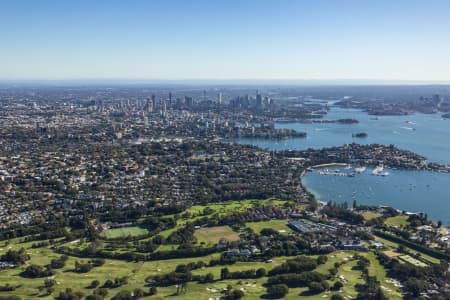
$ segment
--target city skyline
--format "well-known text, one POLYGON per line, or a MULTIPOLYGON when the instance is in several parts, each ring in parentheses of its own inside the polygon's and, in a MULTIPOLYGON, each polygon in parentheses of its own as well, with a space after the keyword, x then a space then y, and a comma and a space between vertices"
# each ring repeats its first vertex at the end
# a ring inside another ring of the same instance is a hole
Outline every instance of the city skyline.
POLYGON ((449 33, 450 22, 446 16, 450 8, 448 1, 376 1, 341 1, 335 4, 324 1, 200 1, 190 2, 173 0, 169 1, 95 1, 64 1, 5 1, 0 4, 0 31, 3 41, 0 51, 0 80, 84 80, 95 79, 196 81, 200 80, 323 81, 401 81, 448 82, 450 78, 450 61, 446 54, 450 49, 449 33))

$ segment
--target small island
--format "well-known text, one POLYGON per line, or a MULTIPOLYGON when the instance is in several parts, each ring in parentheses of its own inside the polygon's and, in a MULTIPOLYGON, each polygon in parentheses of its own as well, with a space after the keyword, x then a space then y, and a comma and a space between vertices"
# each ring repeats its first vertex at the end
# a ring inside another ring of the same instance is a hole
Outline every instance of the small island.
POLYGON ((359 138, 367 138, 368 136, 368 134, 364 132, 359 133, 353 134, 352 133, 352 137, 359 138))
POLYGON ((329 120, 325 119, 319 120, 313 120, 309 122, 307 121, 301 122, 304 123, 323 123, 327 124, 331 123, 344 124, 355 124, 359 123, 359 121, 355 119, 346 118, 346 119, 329 120))
POLYGON ((355 124, 359 123, 359 121, 355 119, 348 118, 346 119, 341 119, 337 120, 337 123, 344 124, 355 124))

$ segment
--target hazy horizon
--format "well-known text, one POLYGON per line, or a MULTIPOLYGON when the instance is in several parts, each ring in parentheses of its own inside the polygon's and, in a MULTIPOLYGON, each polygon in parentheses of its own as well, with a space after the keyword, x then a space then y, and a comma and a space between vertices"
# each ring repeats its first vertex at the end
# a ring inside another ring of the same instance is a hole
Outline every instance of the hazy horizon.
POLYGON ((355 86, 450 86, 450 81, 410 80, 385 80, 353 79, 318 80, 298 79, 279 79, 275 80, 265 79, 227 79, 223 80, 219 79, 114 79, 88 78, 86 79, 15 79, 10 80, 0 79, 0 84, 4 84, 25 85, 29 84, 44 85, 57 85, 61 84, 78 85, 84 84, 91 85, 100 84, 123 85, 193 85, 191 86, 200 85, 256 85, 279 86, 305 86, 303 87, 314 86, 346 86, 350 87, 355 86))

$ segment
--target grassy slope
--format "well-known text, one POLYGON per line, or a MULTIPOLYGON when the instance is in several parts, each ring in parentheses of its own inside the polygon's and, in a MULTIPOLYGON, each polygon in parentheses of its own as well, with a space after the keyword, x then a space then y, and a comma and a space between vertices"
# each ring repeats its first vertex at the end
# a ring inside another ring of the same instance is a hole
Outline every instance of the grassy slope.
MULTIPOLYGON (((127 290, 131 291, 135 288, 147 289, 144 286, 144 280, 148 275, 162 274, 173 271, 178 264, 184 264, 195 261, 202 261, 207 262, 214 257, 218 257, 218 253, 207 257, 197 258, 176 259, 151 262, 127 262, 115 260, 107 260, 104 266, 92 269, 89 273, 79 274, 72 272, 76 258, 70 258, 63 269, 57 270, 54 278, 58 283, 55 288, 56 294, 67 287, 83 291, 86 295, 92 292, 87 287, 93 279, 99 279, 102 285, 105 280, 125 276, 129 277, 129 282, 126 286, 109 290, 109 298, 121 290, 127 290)), ((215 293, 207 290, 207 288, 223 289, 226 285, 230 284, 235 288, 243 288, 246 292, 246 299, 259 299, 265 292, 264 284, 268 278, 241 280, 243 285, 238 285, 239 280, 230 280, 220 281, 210 284, 189 283, 187 293, 175 298, 184 299, 208 299, 212 297, 219 297, 220 293, 215 293)), ((9 294, 20 294, 26 299, 42 296, 42 299, 53 299, 38 292, 38 287, 43 284, 44 278, 34 279, 24 279, 18 274, 27 266, 23 266, 18 269, 0 271, 0 282, 22 286, 14 292, 9 294)), ((355 296, 356 292, 353 286, 357 283, 361 283, 360 272, 352 269, 356 262, 350 260, 339 268, 338 276, 342 275, 346 280, 342 291, 343 295, 355 296)), ((59 257, 48 248, 31 249, 31 243, 19 244, 15 241, 10 246, 2 247, 1 254, 9 247, 16 250, 22 246, 32 255, 31 263, 42 265, 49 263, 51 258, 59 257)), ((269 270, 285 261, 288 257, 278 257, 271 263, 239 262, 233 265, 227 266, 231 271, 262 268, 269 270)), ((327 263, 318 267, 317 271, 326 274, 335 262, 340 262, 350 258, 354 253, 341 251, 329 255, 327 263)), ((385 271, 377 262, 372 253, 367 254, 371 262, 370 272, 380 277, 381 282, 385 277, 385 271)), ((158 295, 147 299, 161 299, 174 293, 177 289, 173 286, 158 288, 158 295)), ((215 266, 193 271, 194 274, 200 274, 213 273, 216 279, 219 278, 221 266, 215 266)), ((297 299, 299 294, 305 290, 305 288, 290 289, 289 295, 284 299, 297 299)), ((317 295, 304 297, 307 299, 323 299, 324 294, 329 296, 333 293, 328 292, 317 295)), ((81 261, 88 261, 85 259, 77 259, 81 261)), ((0 293, 4 296, 9 293, 0 293)), ((335 281, 329 281, 330 285, 335 281)))
POLYGON ((367 212, 363 212, 362 215, 366 221, 376 218, 381 217, 382 215, 381 213, 369 211, 365 211, 367 212))
POLYGON ((396 227, 406 226, 409 224, 408 221, 408 216, 402 215, 397 216, 388 218, 385 220, 385 224, 389 226, 398 226, 396 227))
MULTIPOLYGON (((83 291, 86 296, 93 292, 87 288, 92 280, 98 279, 103 284, 105 280, 125 276, 129 277, 129 283, 122 287, 109 290, 108 299, 122 289, 131 291, 136 288, 147 289, 144 285, 144 280, 148 275, 163 274, 173 271, 177 265, 198 261, 208 262, 212 257, 217 258, 219 253, 205 257, 167 260, 151 262, 127 262, 115 260, 107 260, 104 266, 95 268, 88 273, 78 274, 71 271, 76 260, 87 261, 86 259, 79 259, 71 257, 63 269, 57 270, 54 278, 58 283, 55 287, 55 295, 67 287, 83 291)), ((265 292, 263 285, 267 280, 267 278, 242 280, 242 285, 238 285, 239 280, 217 281, 211 284, 189 283, 187 293, 175 298, 182 299, 206 299, 219 297, 221 293, 215 293, 206 288, 223 289, 227 284, 231 284, 234 288, 243 288, 246 292, 246 299, 259 299, 265 292)), ((360 272, 351 269, 357 263, 350 259, 354 253, 340 251, 328 255, 328 262, 317 267, 317 271, 326 274, 335 262, 345 262, 339 269, 337 277, 329 282, 331 286, 341 276, 345 277, 344 287, 340 294, 353 297, 357 294, 353 286, 357 283, 362 283, 360 272)), ((28 299, 40 296, 44 299, 53 299, 38 292, 38 287, 42 285, 45 278, 33 279, 27 279, 20 277, 20 273, 27 265, 13 270, 0 270, 0 282, 21 286, 15 292, 9 293, 2 292, 0 295, 18 294, 28 299)), ((18 239, 11 240, 10 246, 0 241, 0 255, 10 249, 17 249, 24 247, 31 256, 30 264, 47 265, 51 259, 60 257, 47 248, 31 249, 31 243, 20 243, 18 239)), ((233 201, 209 206, 216 214, 223 215, 244 210, 259 204, 266 204, 273 202, 282 205, 284 201, 274 200, 264 200, 260 201, 247 200, 243 201, 233 201)), ((383 267, 379 265, 373 253, 366 253, 365 255, 371 260, 370 273, 377 276, 383 286, 391 290, 387 295, 392 299, 401 299, 392 284, 386 283, 386 272, 383 267)), ((239 262, 233 265, 227 266, 232 271, 262 268, 268 270, 290 258, 282 257, 274 258, 272 263, 239 262)), ((246 225, 258 232, 264 228, 283 229, 290 231, 283 220, 247 223, 246 225)), ((201 214, 206 206, 194 206, 189 210, 191 218, 178 220, 177 227, 184 225, 187 221, 201 217, 201 214)), ((158 295, 143 299, 160 299, 172 295, 176 290, 175 286, 158 288, 158 295)), ((219 279, 221 266, 215 266, 193 271, 194 274, 206 274, 211 272, 215 278, 219 279)), ((305 288, 292 289, 285 299, 298 299, 300 293, 306 290, 305 288)), ((303 297, 307 299, 323 299, 326 294, 329 298, 333 293, 327 292, 318 295, 303 297)), ((178 247, 178 245, 162 245, 160 249, 169 250, 178 247)), ((211 242, 208 235, 200 236, 196 233, 200 241, 211 242)), ((167 237, 174 229, 161 233, 167 237)), ((235 233, 230 229, 223 233, 235 233)))

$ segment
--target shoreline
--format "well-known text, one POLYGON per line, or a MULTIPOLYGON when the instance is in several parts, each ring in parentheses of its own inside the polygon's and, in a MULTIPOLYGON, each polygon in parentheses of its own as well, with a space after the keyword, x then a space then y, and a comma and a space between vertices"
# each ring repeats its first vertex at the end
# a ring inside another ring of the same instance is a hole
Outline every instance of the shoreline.
POLYGON ((328 163, 324 164, 321 164, 308 167, 311 169, 315 169, 327 167, 338 166, 346 166, 349 164, 345 163, 328 163))

